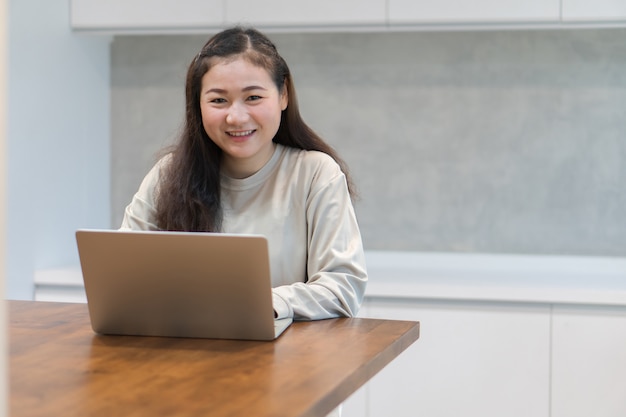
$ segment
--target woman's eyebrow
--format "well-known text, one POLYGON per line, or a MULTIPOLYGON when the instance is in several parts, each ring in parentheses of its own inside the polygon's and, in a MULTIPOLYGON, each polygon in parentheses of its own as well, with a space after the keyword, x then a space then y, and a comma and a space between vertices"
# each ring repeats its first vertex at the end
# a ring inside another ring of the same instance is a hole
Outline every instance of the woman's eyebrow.
POLYGON ((258 89, 262 90, 266 90, 267 89, 261 86, 251 85, 252 86, 248 86, 242 89, 242 91, 258 90, 258 89))
MULTIPOLYGON (((266 91, 267 89, 264 87, 256 85, 250 85, 252 86, 247 86, 241 89, 242 92, 245 92, 253 90, 262 90, 266 91)), ((204 94, 211 93, 224 94, 228 91, 227 90, 219 88, 211 88, 207 90, 206 90, 204 94)))
POLYGON ((222 94, 226 93, 226 90, 218 88, 212 88, 205 91, 204 94, 213 93, 222 94))

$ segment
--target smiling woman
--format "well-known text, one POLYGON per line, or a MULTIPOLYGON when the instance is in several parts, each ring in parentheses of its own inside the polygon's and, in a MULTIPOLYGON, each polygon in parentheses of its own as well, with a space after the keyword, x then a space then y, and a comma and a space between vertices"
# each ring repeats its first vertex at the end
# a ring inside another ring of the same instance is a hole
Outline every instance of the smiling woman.
MULTIPOLYGON (((264 235, 268 240, 274 314, 278 319, 315 320, 356 315, 363 300, 367 279, 362 241, 351 199, 351 187, 345 165, 332 148, 306 125, 300 115, 289 68, 270 40, 254 29, 232 28, 212 37, 189 65, 186 82, 186 117, 183 131, 178 141, 147 175, 126 209, 122 229, 201 231, 264 235)), ((332 415, 340 415, 339 408, 332 415)))
POLYGON ((356 315, 361 305, 367 280, 362 241, 352 202, 352 187, 345 165, 330 146, 305 124, 299 112, 290 70, 272 42, 256 30, 237 27, 223 31, 210 39, 190 63, 186 80, 186 115, 183 131, 178 141, 149 172, 126 210, 122 225, 122 229, 200 231, 265 235, 269 245, 275 317, 313 320, 356 315))

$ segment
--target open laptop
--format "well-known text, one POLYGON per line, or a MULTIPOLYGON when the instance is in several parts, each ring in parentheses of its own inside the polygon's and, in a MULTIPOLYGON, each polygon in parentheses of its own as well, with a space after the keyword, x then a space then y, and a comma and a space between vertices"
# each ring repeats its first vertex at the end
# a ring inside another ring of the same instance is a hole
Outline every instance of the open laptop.
POLYGON ((105 334, 254 340, 274 340, 292 323, 291 319, 274 320, 272 300, 268 245, 265 236, 208 233, 100 230, 81 229, 76 232, 76 237, 92 328, 96 333, 105 334))

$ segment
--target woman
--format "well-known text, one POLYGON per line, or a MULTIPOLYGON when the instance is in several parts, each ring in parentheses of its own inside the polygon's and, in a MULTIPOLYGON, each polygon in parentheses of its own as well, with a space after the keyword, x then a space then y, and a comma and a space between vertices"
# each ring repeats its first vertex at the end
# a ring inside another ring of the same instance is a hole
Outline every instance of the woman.
POLYGON ((213 36, 189 65, 186 81, 186 120, 179 141, 149 172, 125 212, 122 229, 146 230, 197 231, 262 234, 268 238, 275 314, 278 318, 292 317, 297 320, 311 320, 357 315, 366 286, 367 276, 360 233, 351 201, 352 187, 344 164, 330 147, 305 124, 299 113, 292 77, 287 65, 270 40, 254 29, 231 28, 213 36))

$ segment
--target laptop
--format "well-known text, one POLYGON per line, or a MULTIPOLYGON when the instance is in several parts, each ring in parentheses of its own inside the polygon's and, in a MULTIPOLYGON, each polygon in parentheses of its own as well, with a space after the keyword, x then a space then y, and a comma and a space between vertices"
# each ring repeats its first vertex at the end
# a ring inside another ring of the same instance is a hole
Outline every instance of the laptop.
POLYGON ((75 232, 92 328, 97 334, 255 340, 274 340, 292 323, 291 319, 274 319, 272 300, 268 245, 265 236, 211 233, 103 230, 81 229, 75 232))

